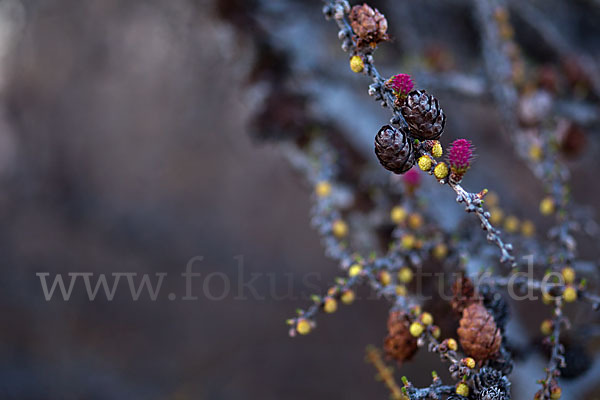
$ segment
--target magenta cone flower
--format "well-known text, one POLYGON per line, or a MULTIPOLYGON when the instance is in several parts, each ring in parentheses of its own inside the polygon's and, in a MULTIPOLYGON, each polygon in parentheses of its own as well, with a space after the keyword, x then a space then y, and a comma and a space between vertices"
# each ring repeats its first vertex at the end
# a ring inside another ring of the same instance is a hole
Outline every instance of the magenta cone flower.
POLYGON ((458 178, 462 177, 469 168, 471 162, 473 158, 473 148, 471 142, 465 139, 456 139, 451 145, 451 147, 448 152, 448 163, 450 166, 451 170, 456 176, 458 178))
POLYGON ((414 84, 410 75, 406 74, 398 74, 390 78, 387 82, 390 88, 394 91, 397 96, 402 96, 406 95, 414 88, 414 84))
POLYGON ((414 168, 412 168, 403 175, 402 176, 405 183, 410 187, 416 187, 419 185, 421 178, 420 174, 418 170, 414 168))

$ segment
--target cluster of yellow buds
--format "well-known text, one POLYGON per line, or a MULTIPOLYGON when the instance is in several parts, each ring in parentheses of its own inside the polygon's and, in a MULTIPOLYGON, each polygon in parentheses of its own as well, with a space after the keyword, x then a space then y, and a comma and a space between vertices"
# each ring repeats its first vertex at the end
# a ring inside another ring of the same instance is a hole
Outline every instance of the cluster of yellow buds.
POLYGON ((433 317, 430 313, 426 312, 425 312, 421 314, 420 319, 421 323, 426 326, 432 325, 433 323, 433 317))
POLYGON ((544 215, 550 215, 554 213, 555 211, 555 203, 552 197, 545 197, 540 203, 540 212, 544 215))
POLYGON ((432 324, 434 323, 434 319, 431 313, 427 312, 421 312, 420 307, 415 307, 412 311, 416 317, 415 321, 411 323, 409 330, 411 335, 418 338, 427 330, 428 330, 435 339, 439 338, 441 331, 439 327, 432 324))
POLYGON ((413 272, 411 268, 406 266, 400 269, 398 273, 398 278, 400 282, 407 284, 411 282, 413 278, 413 272))
POLYGON ((347 236, 349 230, 348 226, 346 222, 340 219, 333 221, 332 228, 332 232, 335 237, 339 239, 341 239, 347 236))
POLYGON ((475 360, 471 357, 468 357, 461 359, 461 364, 471 369, 475 368, 476 364, 475 360))
POLYGON ((317 196, 322 198, 327 197, 331 194, 332 188, 331 184, 327 181, 320 181, 316 184, 315 188, 315 192, 317 196))
POLYGON ((378 275, 378 279, 382 286, 388 286, 392 281, 392 277, 390 273, 386 270, 382 270, 384 271, 380 271, 378 275))
MULTIPOLYGON (((564 290, 561 297, 564 301, 568 303, 575 302, 578 298, 578 289, 575 285, 576 276, 576 272, 574 268, 568 265, 564 267, 560 271, 562 279, 565 284, 564 290)), ((542 293, 542 299, 544 303, 548 305, 554 303, 555 297, 548 292, 545 289, 542 293)), ((579 284, 580 288, 584 286, 584 280, 579 284)))
POLYGON ((302 318, 301 318, 297 321, 296 326, 296 330, 299 334, 304 335, 309 334, 312 329, 312 325, 310 321, 306 319, 302 318))
POLYGON ((363 72, 364 68, 364 63, 362 59, 359 55, 355 55, 350 58, 350 67, 352 71, 356 73, 360 73, 363 72))
POLYGON ((398 224, 403 224, 406 219, 408 215, 408 213, 405 208, 400 206, 395 206, 397 207, 393 207, 390 213, 390 217, 393 223, 398 224))
POLYGON ((350 277, 354 277, 362 273, 363 269, 363 266, 360 264, 356 263, 352 265, 351 265, 349 269, 348 270, 348 276, 350 277))
POLYGON ((562 268, 561 273, 562 277, 566 284, 571 284, 575 281, 576 275, 575 269, 570 266, 565 266, 567 267, 562 268))
POLYGON ((436 158, 440 158, 443 154, 443 149, 439 141, 435 140, 431 150, 431 154, 436 158))
POLYGON ((434 169, 434 176, 439 180, 445 179, 448 175, 449 173, 449 169, 446 163, 442 162, 438 163, 434 169))
POLYGON ((418 229, 422 227, 424 222, 422 215, 416 212, 409 213, 404 207, 400 206, 394 206, 390 212, 390 218, 393 223, 398 225, 402 225, 406 222, 409 228, 414 229, 418 229))
POLYGON ((448 253, 448 248, 446 244, 444 243, 438 243, 433 249, 433 255, 437 260, 441 260, 445 259, 448 253))
POLYGON ((420 169, 426 172, 430 171, 433 166, 433 162, 432 158, 427 155, 423 155, 418 159, 417 163, 420 169))
POLYGON ((423 224, 423 217, 418 213, 411 213, 408 217, 408 226, 412 229, 419 229, 423 224))
POLYGON ((420 337, 424 330, 425 329, 422 323, 418 322, 412 322, 409 329, 412 336, 416 337, 420 337))
POLYGON ((572 285, 567 285, 567 286, 564 291, 563 296, 564 300, 569 303, 572 302, 576 301, 578 296, 577 291, 577 289, 572 285))
POLYGON ((540 332, 545 336, 549 336, 553 333, 552 332, 554 325, 552 321, 547 319, 543 321, 540 326, 540 332))
POLYGON ((353 290, 348 289, 348 290, 343 291, 340 297, 341 302, 347 305, 352 304, 355 299, 355 294, 353 290))
MULTIPOLYGON (((326 313, 334 313, 338 308, 338 298, 344 304, 349 305, 353 303, 356 296, 354 291, 350 289, 341 289, 337 287, 333 287, 328 290, 327 296, 321 301, 320 297, 316 295, 312 296, 314 301, 321 304, 322 309, 326 313)), ((288 325, 294 325, 291 335, 294 331, 301 335, 306 335, 311 332, 314 327, 314 322, 301 316, 300 318, 287 320, 288 325)))
POLYGON ((447 177, 449 173, 449 169, 446 163, 442 162, 438 163, 433 167, 434 162, 432 158, 428 155, 423 155, 417 160, 417 164, 422 171, 429 172, 433 168, 433 172, 434 176, 439 180, 441 180, 447 177))
POLYGON ((531 160, 536 162, 540 161, 543 155, 543 151, 541 146, 538 144, 534 144, 530 146, 529 151, 529 156, 531 160))
POLYGON ((469 388, 466 383, 462 382, 461 382, 456 385, 456 389, 455 390, 457 394, 461 396, 466 397, 469 395, 469 388))
POLYGON ((326 298, 323 304, 323 308, 326 313, 334 313, 337 309, 337 302, 334 298, 330 297, 326 298))
POLYGON ((562 268, 561 273, 563 279, 567 285, 565 288, 563 295, 565 302, 573 302, 577 300, 578 295, 577 288, 573 284, 576 278, 576 274, 575 269, 570 266, 565 266, 567 267, 562 268))
POLYGON ((409 250, 422 247, 422 242, 415 237, 415 235, 411 234, 405 234, 401 237, 400 242, 400 244, 404 250, 409 250))
POLYGON ((452 338, 447 338, 449 339, 445 339, 441 344, 440 347, 445 350, 446 349, 453 351, 456 351, 458 348, 458 344, 456 340, 452 338))

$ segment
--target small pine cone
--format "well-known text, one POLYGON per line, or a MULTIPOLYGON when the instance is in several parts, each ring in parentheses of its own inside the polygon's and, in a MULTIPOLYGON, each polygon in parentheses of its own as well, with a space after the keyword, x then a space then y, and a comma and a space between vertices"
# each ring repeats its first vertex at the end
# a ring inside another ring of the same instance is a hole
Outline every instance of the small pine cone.
POLYGON ((386 124, 380 129, 375 138, 375 152, 381 164, 387 169, 397 174, 402 174, 408 171, 415 163, 415 158, 411 143, 404 133, 386 124))
POLYGON ((406 314, 399 311, 394 311, 390 313, 388 320, 388 334, 384 341, 384 348, 387 356, 399 362, 410 360, 414 355, 418 349, 417 340, 409 331, 410 322, 406 314))
POLYGON ((504 375, 509 375, 512 371, 514 366, 513 355, 511 351, 511 345, 505 341, 503 345, 495 357, 484 362, 483 365, 489 368, 491 368, 499 372, 504 375))
POLYGON ((586 148, 588 140, 586 136, 586 132, 582 130, 583 129, 573 122, 569 121, 561 121, 556 128, 556 135, 560 150, 567 156, 575 156, 580 154, 586 148))
POLYGON ((415 137, 422 140, 436 140, 442 135, 446 119, 445 115, 439 104, 438 100, 433 96, 428 94, 424 91, 420 90, 413 90, 408 95, 401 109, 403 115, 410 128, 411 134, 415 137))
POLYGON ((479 400, 506 400, 506 397, 504 392, 497 387, 493 386, 493 387, 486 388, 482 391, 480 393, 478 397, 476 398, 479 400))
POLYGON ((591 366, 593 361, 585 347, 575 342, 565 345, 565 355, 564 353, 566 367, 560 368, 561 377, 567 379, 574 379, 579 377, 588 371, 591 366))
POLYGON ((452 287, 453 297, 451 301, 451 305, 454 311, 462 316, 463 310, 472 304, 480 301, 480 298, 475 289, 475 287, 470 279, 466 277, 462 276, 454 282, 452 287))
POLYGON ((488 285, 479 285, 479 291, 483 299, 483 305, 491 312, 498 327, 503 331, 510 315, 510 309, 508 304, 499 292, 490 286, 488 285))
POLYGON ((378 43, 388 39, 387 31, 388 25, 385 16, 376 9, 372 8, 366 4, 361 5, 363 6, 357 5, 352 8, 349 17, 351 26, 356 35, 357 44, 360 46, 365 44, 373 47, 378 43))
POLYGON ((509 380, 499 371, 495 369, 487 367, 482 367, 478 373, 473 376, 473 385, 474 393, 477 397, 477 399, 482 399, 486 394, 493 393, 496 389, 504 394, 505 398, 510 399, 510 391, 511 385, 509 380))
POLYGON ((481 361, 489 359, 498 353, 502 341, 502 337, 500 331, 497 327, 492 314, 480 303, 473 303, 464 309, 462 317, 460 321, 460 325, 457 331, 461 345, 467 354, 477 360, 481 361))

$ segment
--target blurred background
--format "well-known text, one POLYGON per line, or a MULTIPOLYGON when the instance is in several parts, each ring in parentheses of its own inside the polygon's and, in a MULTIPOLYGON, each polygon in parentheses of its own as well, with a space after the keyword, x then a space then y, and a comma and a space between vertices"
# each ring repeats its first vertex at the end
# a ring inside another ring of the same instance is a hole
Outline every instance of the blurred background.
MULTIPOLYGON (((293 340, 288 337, 284 320, 309 303, 309 294, 325 290, 337 274, 335 263, 327 259, 309 217, 311 189, 290 166, 276 142, 260 140, 265 92, 257 76, 286 74, 286 82, 305 89, 311 114, 330 117, 359 156, 376 168, 371 138, 390 117, 366 93, 367 81, 347 70, 347 57, 339 48, 335 27, 322 18, 320 1, 118 0, 0 0, 0 258, 4 267, 1 283, 0 390, 1 399, 224 399, 387 398, 388 394, 364 360, 364 347, 370 343, 381 345, 389 306, 384 301, 370 298, 322 319, 315 334, 293 340), (75 285, 70 300, 44 298, 38 272, 65 275, 72 272, 149 274, 168 273, 155 302, 144 294, 135 302, 122 280, 112 302, 101 296, 90 302, 83 284, 75 285), (190 258, 202 256, 193 269, 203 275, 193 280, 195 301, 185 301, 183 273, 190 258), (240 300, 239 286, 255 277, 251 287, 240 300)), ((535 215, 543 188, 512 153, 510 142, 498 133, 499 118, 484 88, 478 35, 468 2, 424 0, 417 2, 373 1, 388 18, 393 42, 376 53, 384 72, 424 71, 419 82, 437 92, 449 119, 446 140, 459 136, 474 140, 480 157, 466 186, 496 189, 507 207, 517 206, 521 217, 535 215), (467 94, 447 90, 443 73, 468 72, 467 94)), ((535 2, 567 41, 599 63, 600 6, 595 1, 535 2)), ((598 212, 598 107, 592 94, 576 98, 586 142, 568 162, 572 168, 574 197, 598 212)), ((514 24, 528 56, 542 65, 556 58, 522 16, 514 24)), ((417 384, 427 383, 430 369, 446 369, 423 351, 416 363, 402 369, 417 384)), ((597 260, 593 240, 581 241, 581 254, 597 260)), ((449 195, 451 212, 463 212, 449 195)), ((592 384, 582 391, 594 393, 592 384)))

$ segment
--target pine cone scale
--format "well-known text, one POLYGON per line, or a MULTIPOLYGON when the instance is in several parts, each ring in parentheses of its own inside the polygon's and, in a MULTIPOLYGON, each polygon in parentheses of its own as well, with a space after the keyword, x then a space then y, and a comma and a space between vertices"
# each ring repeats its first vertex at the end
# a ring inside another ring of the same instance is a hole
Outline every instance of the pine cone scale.
POLYGON ((417 343, 417 339, 410 334, 409 326, 410 326, 408 317, 403 313, 399 311, 395 311, 390 313, 388 320, 388 334, 384 341, 384 348, 387 356, 392 359, 396 360, 400 363, 412 359, 418 348, 417 343))
POLYGON ((445 115, 439 104, 438 100, 434 97, 421 90, 414 90, 409 93, 401 107, 401 111, 410 129, 411 134, 415 137, 422 140, 437 140, 441 135, 445 126, 445 115))
POLYGON ((380 129, 375 138, 375 152, 381 164, 387 169, 397 174, 401 174, 406 172, 416 163, 412 146, 406 135, 402 132, 388 125, 380 129))
POLYGON ((463 310, 473 303, 480 301, 480 296, 478 295, 472 282, 469 278, 462 276, 454 282, 452 287, 453 297, 451 301, 451 305, 454 311, 462 316, 463 310))
POLYGON ((357 5, 352 8, 349 17, 351 26, 356 35, 355 40, 358 46, 369 45, 374 45, 388 39, 387 31, 388 25, 385 16, 376 9, 372 8, 366 4, 361 5, 357 5))
POLYGON ((462 317, 460 321, 460 325, 457 331, 461 344, 466 353, 477 360, 483 361, 491 358, 498 353, 502 341, 502 337, 500 331, 496 325, 492 314, 480 303, 473 303, 464 309, 462 317))

